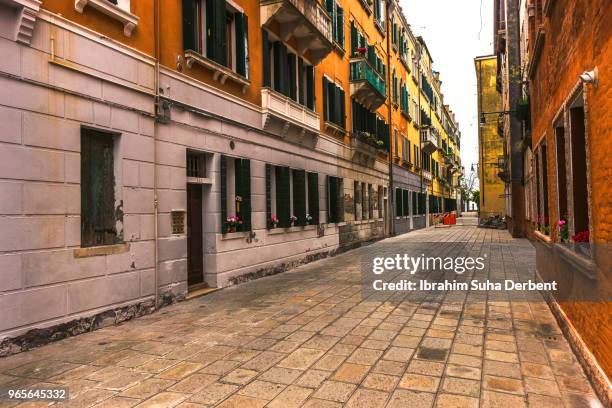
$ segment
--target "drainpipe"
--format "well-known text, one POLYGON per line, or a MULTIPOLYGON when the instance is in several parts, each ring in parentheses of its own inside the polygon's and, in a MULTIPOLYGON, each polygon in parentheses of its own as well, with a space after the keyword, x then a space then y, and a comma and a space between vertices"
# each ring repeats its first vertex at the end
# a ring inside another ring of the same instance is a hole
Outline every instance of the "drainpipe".
POLYGON ((159 88, 160 90, 160 35, 159 31, 160 23, 160 0, 155 0, 154 7, 154 31, 155 53, 155 76, 154 80, 155 90, 155 97, 154 102, 155 116, 153 138, 154 147, 153 151, 154 201, 154 274, 155 292, 154 307, 156 311, 159 306, 159 272, 158 231, 158 193, 157 170, 157 143, 158 122, 157 118, 160 99, 159 88))
MULTIPOLYGON (((421 120, 422 120, 420 113, 421 111, 421 83, 420 66, 421 48, 421 44, 417 39, 416 44, 416 63, 417 72, 415 73, 417 77, 418 89, 418 112, 415 113, 415 115, 419 115, 418 118, 418 136, 420 157, 418 158, 421 162, 420 193, 423 193, 423 170, 424 172, 423 163, 423 159, 422 144, 420 132, 422 124, 421 120)), ((427 218, 427 211, 425 214, 427 218)), ((427 200, 426 205, 427 207, 427 200)))
MULTIPOLYGON (((388 213, 390 216, 390 235, 395 237, 395 217, 394 213, 395 207, 394 181, 393 174, 393 156, 394 144, 392 120, 391 95, 390 87, 388 87, 387 98, 389 133, 388 172, 389 170, 389 190, 388 192, 389 198, 388 202, 390 207, 388 213)), ((389 33, 390 21, 390 15, 393 9, 393 2, 388 0, 385 20, 386 43, 387 61, 387 83, 392 87, 391 70, 391 58, 389 33)))

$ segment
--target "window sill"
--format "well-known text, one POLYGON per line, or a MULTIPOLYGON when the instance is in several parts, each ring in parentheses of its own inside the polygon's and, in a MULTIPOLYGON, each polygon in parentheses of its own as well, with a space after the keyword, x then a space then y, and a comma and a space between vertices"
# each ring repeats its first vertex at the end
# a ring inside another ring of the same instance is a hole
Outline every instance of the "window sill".
POLYGON ((577 270, 591 280, 596 280, 596 265, 591 258, 587 257, 587 256, 574 251, 571 249, 563 245, 554 245, 557 247, 559 255, 566 261, 571 264, 573 268, 577 270))
POLYGON ((360 0, 360 2, 362 6, 368 14, 369 16, 372 12, 371 4, 368 4, 368 0, 360 0))
POLYGON ((333 44, 334 51, 338 52, 343 57, 346 52, 345 48, 337 42, 334 39, 333 44))
POLYGON ((137 27, 139 20, 137 16, 113 4, 106 0, 75 0, 74 5, 75 10, 80 13, 83 13, 84 8, 88 5, 94 8, 100 12, 120 22, 124 25, 124 36, 130 37, 133 30, 137 27))
POLYGON ((324 122, 325 128, 325 130, 330 130, 335 134, 339 134, 343 136, 346 134, 346 130, 342 128, 338 125, 334 123, 327 121, 324 122))
POLYGON ((223 234, 221 234, 221 239, 222 241, 229 240, 234 240, 239 239, 246 238, 247 234, 247 232, 241 231, 239 232, 230 232, 223 234))
POLYGON ((384 38, 385 34, 385 29, 384 29, 382 21, 375 20, 374 23, 376 27, 380 33, 384 38))
POLYGON ((284 228, 282 227, 278 227, 271 229, 267 230, 268 235, 277 235, 287 233, 299 232, 304 231, 312 231, 316 230, 317 226, 318 225, 307 225, 303 226, 296 226, 284 228))
POLYGON ((367 224, 374 223, 381 220, 382 219, 375 218, 371 218, 373 219, 357 220, 353 221, 353 224, 356 225, 367 224))
POLYGON ((410 114, 406 112, 402 111, 401 112, 402 116, 407 119, 408 122, 412 121, 412 118, 410 114))
POLYGON ((552 242, 550 237, 540 232, 541 231, 534 230, 534 236, 539 240, 546 243, 550 243, 552 242))
POLYGON ((246 78, 240 75, 228 68, 192 50, 186 50, 184 55, 187 67, 191 69, 195 63, 214 72, 213 73, 213 79, 223 85, 228 79, 236 84, 241 85, 243 94, 246 93, 246 89, 251 85, 250 81, 246 78))
POLYGON ((190 184, 210 185, 214 184, 212 178, 194 177, 187 177, 187 183, 190 184))
POLYGON ((124 253, 130 250, 130 243, 122 243, 119 244, 100 246, 80 248, 74 249, 73 254, 75 258, 85 258, 89 257, 111 255, 124 253))

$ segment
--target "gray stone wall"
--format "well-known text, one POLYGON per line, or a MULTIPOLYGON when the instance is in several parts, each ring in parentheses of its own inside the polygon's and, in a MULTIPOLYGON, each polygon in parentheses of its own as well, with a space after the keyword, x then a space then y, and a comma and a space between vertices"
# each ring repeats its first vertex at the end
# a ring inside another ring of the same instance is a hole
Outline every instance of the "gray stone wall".
POLYGON ((146 92, 153 92, 154 67, 152 62, 138 54, 112 47, 109 42, 75 26, 69 29, 39 17, 30 47, 2 37, 0 40, 0 76, 0 246, 0 338, 18 336, 35 327, 48 327, 150 299, 154 292, 153 146, 153 98, 146 92), (118 227, 125 243, 97 253, 81 249, 80 140, 82 126, 112 133, 115 141, 115 201, 122 203, 123 220, 118 227), (51 33, 53 33, 55 60, 51 55, 51 33))

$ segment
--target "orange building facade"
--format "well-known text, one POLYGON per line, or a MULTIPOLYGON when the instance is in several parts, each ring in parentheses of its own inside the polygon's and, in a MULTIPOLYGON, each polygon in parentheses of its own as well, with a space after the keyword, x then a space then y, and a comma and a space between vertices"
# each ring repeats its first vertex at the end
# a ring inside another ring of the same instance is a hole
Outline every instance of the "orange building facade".
POLYGON ((382 238, 433 224, 435 214, 458 209, 456 187, 460 171, 460 133, 450 108, 444 104, 438 77, 422 39, 413 36, 397 3, 380 0, 264 0, 256 2, 244 0, 80 0, 72 2, 53 0, 8 0, 0 3, 0 46, 6 58, 1 65, 0 190, 7 199, 0 208, 0 264, 7 277, 0 284, 0 309, 10 311, 0 322, 0 356, 28 348, 45 340, 31 336, 31 329, 49 328, 40 335, 62 337, 135 317, 209 287, 222 287, 277 272, 382 238))
POLYGON ((611 148, 610 130, 610 62, 612 58, 612 29, 609 23, 612 13, 608 3, 603 1, 547 1, 536 0, 521 2, 521 47, 526 64, 525 77, 529 85, 524 89, 530 103, 530 145, 525 154, 525 187, 527 198, 526 218, 531 222, 530 236, 535 242, 549 244, 538 246, 538 271, 543 278, 560 282, 561 290, 551 297, 552 308, 603 401, 611 402, 609 378, 612 374, 612 361, 610 353, 612 335, 610 298, 611 294, 609 244, 612 238, 608 214, 611 206, 609 176, 612 169, 608 157, 611 148))

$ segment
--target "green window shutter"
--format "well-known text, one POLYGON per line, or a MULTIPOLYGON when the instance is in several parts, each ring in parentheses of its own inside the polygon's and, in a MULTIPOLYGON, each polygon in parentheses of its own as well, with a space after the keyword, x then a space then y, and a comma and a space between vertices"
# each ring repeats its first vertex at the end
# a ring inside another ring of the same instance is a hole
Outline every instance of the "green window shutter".
POLYGON ((416 215, 417 213, 417 197, 416 192, 413 191, 411 194, 412 200, 412 215, 416 215))
POLYGON ((288 49, 284 44, 280 43, 280 57, 279 61, 281 74, 281 85, 282 93, 286 96, 290 96, 290 86, 291 88, 289 73, 290 67, 288 63, 288 49))
POLYGON ((328 95, 328 105, 329 109, 328 120, 335 123, 336 115, 336 102, 335 89, 336 87, 334 83, 328 81, 327 91, 328 95))
POLYGON ((272 43, 273 61, 274 81, 273 88, 278 92, 282 92, 282 73, 281 52, 282 44, 278 41, 272 43))
POLYGON ((334 223, 339 222, 338 204, 339 186, 338 178, 331 176, 327 176, 327 200, 328 204, 327 213, 327 219, 328 223, 334 223))
POLYGON ((222 155, 220 158, 220 195, 221 217, 221 230, 223 234, 227 233, 228 229, 227 222, 227 157, 222 155))
POLYGON ((337 187, 336 202, 336 206, 337 222, 341 222, 344 221, 344 200, 343 183, 343 179, 341 178, 337 178, 337 187))
POLYGON ((339 123, 340 127, 344 129, 346 128, 346 122, 345 101, 345 92, 343 89, 339 89, 340 101, 340 114, 339 123))
POLYGON ((350 43, 351 51, 350 56, 352 56, 356 53, 356 49, 359 47, 358 40, 358 34, 357 29, 354 23, 354 21, 350 21, 350 29, 351 45, 350 43))
POLYGON ((299 97, 299 103, 303 105, 305 104, 305 88, 304 79, 305 75, 304 66, 304 62, 301 57, 297 57, 298 64, 297 65, 297 77, 298 79, 297 86, 299 97))
POLYGON ((343 48, 344 48, 344 17, 343 8, 337 5, 336 8, 336 20, 335 20, 337 28, 336 29, 336 40, 339 45, 343 48))
POLYGON ((263 86, 271 86, 270 63, 270 45, 268 33, 266 30, 262 30, 262 37, 263 71, 263 86))
POLYGON ((265 184, 266 216, 266 228, 271 230, 272 225, 271 221, 272 215, 272 204, 271 183, 271 179, 272 165, 267 163, 265 165, 265 184))
POLYGON ((293 205, 294 215, 298 218, 297 225, 302 225, 302 226, 307 224, 306 217, 306 199, 305 195, 306 187, 306 174, 304 170, 292 170, 293 176, 293 205))
POLYGON ((340 117, 341 115, 341 98, 340 89, 339 87, 334 85, 333 87, 334 105, 333 115, 335 124, 340 125, 341 123, 340 117))
POLYGON ((402 216, 403 211, 402 208, 402 190, 398 188, 396 188, 395 193, 395 216, 402 216))
POLYGON ((323 75, 322 83, 323 93, 322 91, 323 97, 323 108, 324 120, 327 121, 330 119, 329 115, 329 111, 328 90, 328 83, 329 83, 328 79, 324 76, 323 75))
POLYGON ((290 169, 287 167, 275 166, 276 186, 276 200, 277 216, 279 220, 279 227, 290 227, 290 221, 289 219, 290 215, 290 169))
POLYGON ((334 11, 334 0, 325 0, 325 3, 326 9, 330 16, 332 16, 334 11))
POLYGON ((184 50, 190 50, 199 51, 198 42, 197 14, 195 0, 182 0, 183 46, 184 50))
POLYGON ((318 174, 316 173, 309 172, 307 176, 308 190, 308 212, 312 219, 310 222, 313 226, 319 224, 319 195, 318 174))
POLYGON ((314 110, 314 96, 315 92, 314 73, 314 67, 309 65, 305 67, 306 73, 306 105, 309 109, 314 110))
POLYGON ((409 201, 408 194, 409 194, 408 190, 402 190, 403 214, 403 216, 409 216, 409 201))
POLYGON ((227 46, 226 23, 226 5, 225 0, 206 0, 206 24, 207 32, 206 36, 207 44, 207 57, 222 65, 227 66, 227 46))
POLYGON ((242 231, 251 231, 251 188, 250 165, 250 160, 246 159, 235 159, 236 173, 236 179, 235 183, 236 187, 236 194, 242 198, 240 205, 239 217, 243 220, 242 231))
POLYGON ((236 72, 244 77, 248 77, 248 17, 242 13, 236 13, 235 16, 236 56, 236 72))
POLYGON ((297 81, 296 72, 297 68, 296 65, 296 55, 291 53, 287 53, 287 58, 288 80, 288 96, 295 101, 297 101, 297 81))

